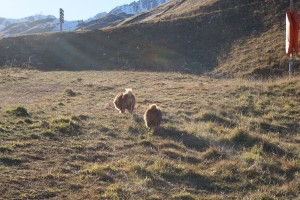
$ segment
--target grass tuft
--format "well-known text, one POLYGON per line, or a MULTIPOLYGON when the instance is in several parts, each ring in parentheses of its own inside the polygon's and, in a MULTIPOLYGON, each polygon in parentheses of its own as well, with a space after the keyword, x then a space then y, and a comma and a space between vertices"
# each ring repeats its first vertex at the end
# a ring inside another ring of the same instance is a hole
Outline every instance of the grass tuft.
POLYGON ((184 193, 179 193, 172 196, 173 199, 176 200, 195 200, 195 199, 194 195, 191 194, 187 192, 182 192, 184 193))
POLYGON ((18 107, 13 107, 6 110, 6 114, 7 113, 14 116, 19 117, 28 117, 30 116, 26 108, 21 106, 16 106, 18 107))
POLYGON ((99 180, 106 182, 114 182, 114 180, 113 175, 117 172, 114 166, 107 164, 103 165, 99 164, 94 164, 90 166, 88 166, 81 172, 85 175, 89 175, 99 177, 99 180))
POLYGON ((103 195, 100 196, 100 199, 115 199, 130 200, 130 198, 131 196, 129 191, 128 191, 120 185, 118 184, 112 184, 114 185, 110 185, 103 195))
POLYGON ((229 137, 229 141, 235 143, 236 145, 251 146, 252 146, 256 139, 254 138, 248 133, 244 130, 236 128, 237 129, 233 129, 229 137))
POLYGON ((73 97, 77 95, 77 93, 72 90, 73 89, 67 88, 64 90, 64 94, 67 96, 73 97))
POLYGON ((50 127, 62 134, 64 135, 68 135, 72 136, 73 135, 77 135, 81 134, 80 130, 80 126, 75 122, 72 120, 68 118, 62 117, 58 118, 55 118, 51 120, 51 123, 50 127))

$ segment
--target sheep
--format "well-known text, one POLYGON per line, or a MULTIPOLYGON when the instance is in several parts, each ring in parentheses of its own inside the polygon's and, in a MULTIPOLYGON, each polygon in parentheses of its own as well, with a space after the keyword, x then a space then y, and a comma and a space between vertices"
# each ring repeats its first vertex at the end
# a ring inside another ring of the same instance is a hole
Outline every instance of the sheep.
POLYGON ((120 113, 124 113, 126 109, 130 112, 128 113, 133 113, 133 110, 135 106, 135 96, 132 92, 132 89, 125 89, 127 90, 123 93, 118 94, 115 98, 113 102, 116 109, 120 111, 120 113))
POLYGON ((156 104, 151 104, 147 109, 144 115, 144 119, 146 127, 150 130, 152 129, 155 130, 158 128, 161 123, 162 119, 162 113, 160 109, 158 108, 156 104))

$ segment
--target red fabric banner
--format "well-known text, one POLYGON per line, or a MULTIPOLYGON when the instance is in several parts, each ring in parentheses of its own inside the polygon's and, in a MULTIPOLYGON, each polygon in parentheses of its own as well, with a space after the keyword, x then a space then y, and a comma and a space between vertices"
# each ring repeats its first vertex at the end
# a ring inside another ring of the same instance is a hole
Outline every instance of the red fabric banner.
POLYGON ((286 53, 289 57, 293 50, 297 53, 299 52, 299 46, 298 42, 299 32, 299 23, 298 12, 296 11, 287 11, 286 16, 286 53))

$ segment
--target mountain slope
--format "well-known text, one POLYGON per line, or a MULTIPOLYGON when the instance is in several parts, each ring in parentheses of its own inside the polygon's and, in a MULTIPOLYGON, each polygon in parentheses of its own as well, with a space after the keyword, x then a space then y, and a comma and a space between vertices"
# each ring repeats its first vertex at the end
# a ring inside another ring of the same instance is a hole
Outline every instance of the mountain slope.
POLYGON ((95 20, 91 20, 81 26, 80 29, 91 30, 93 30, 103 28, 108 26, 114 23, 114 22, 121 21, 139 13, 147 11, 160 5, 170 0, 140 0, 136 2, 135 1, 130 4, 119 6, 110 11, 108 14, 102 17, 95 20))
POLYGON ((101 31, 90 31, 77 33, 41 35, 38 37, 32 36, 9 39, 3 39, 0 43, 1 54, 0 65, 4 65, 8 61, 20 64, 27 63, 33 55, 36 61, 29 64, 42 69, 60 68, 65 69, 122 69, 175 71, 202 72, 209 72, 219 76, 236 76, 259 75, 268 76, 272 74, 282 74, 285 70, 283 44, 284 28, 283 19, 287 4, 277 0, 267 0, 263 2, 259 0, 224 1, 216 0, 197 1, 193 0, 173 0, 152 10, 133 17, 101 31), (24 44, 20 48, 15 44, 24 44))
POLYGON ((127 5, 118 6, 111 11, 110 10, 110 14, 117 15, 123 13, 130 15, 134 15, 139 13, 147 11, 164 3, 170 0, 138 0, 140 1, 135 1, 127 5))
MULTIPOLYGON (((181 27, 186 30, 185 38, 189 35, 190 39, 183 39, 186 41, 193 41, 191 45, 180 45, 188 47, 185 51, 190 51, 190 49, 198 49, 200 55, 209 56, 213 55, 214 59, 210 63, 214 65, 214 70, 213 74, 219 76, 244 76, 253 75, 266 77, 272 75, 286 74, 287 59, 284 53, 285 27, 284 21, 285 17, 285 12, 289 2, 273 1, 249 1, 245 0, 236 2, 232 1, 227 1, 209 0, 205 1, 189 0, 173 0, 153 10, 129 18, 111 27, 116 28, 126 26, 132 27, 147 26, 151 24, 166 24, 171 23, 176 24, 193 22, 198 21, 194 25, 181 27), (209 40, 210 42, 199 44, 199 40, 209 40), (199 32, 203 30, 204 34, 199 32)), ((300 64, 296 63, 296 70, 300 64)))
POLYGON ((95 20, 91 20, 83 23, 78 29, 79 30, 94 30, 103 28, 111 25, 117 21, 123 20, 127 18, 132 16, 133 15, 122 13, 120 13, 116 15, 108 13, 104 16, 100 18, 95 20))

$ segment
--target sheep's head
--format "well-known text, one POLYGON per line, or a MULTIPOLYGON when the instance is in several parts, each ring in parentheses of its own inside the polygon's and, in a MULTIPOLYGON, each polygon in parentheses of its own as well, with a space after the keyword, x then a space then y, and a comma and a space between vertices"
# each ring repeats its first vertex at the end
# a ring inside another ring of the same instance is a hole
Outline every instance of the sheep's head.
POLYGON ((149 106, 149 110, 157 110, 158 108, 156 104, 153 104, 149 106))
POLYGON ((126 90, 125 88, 125 94, 128 94, 130 96, 134 95, 132 93, 132 89, 131 88, 127 88, 126 90))

